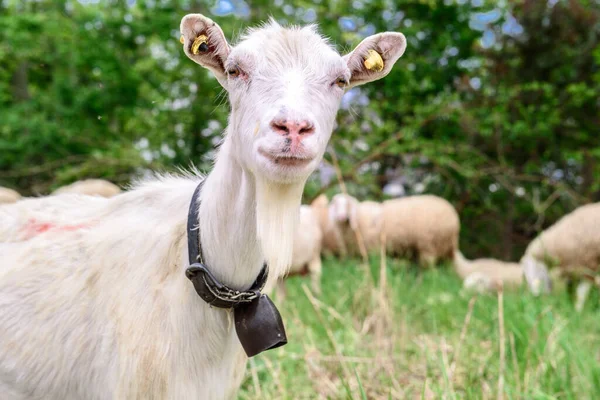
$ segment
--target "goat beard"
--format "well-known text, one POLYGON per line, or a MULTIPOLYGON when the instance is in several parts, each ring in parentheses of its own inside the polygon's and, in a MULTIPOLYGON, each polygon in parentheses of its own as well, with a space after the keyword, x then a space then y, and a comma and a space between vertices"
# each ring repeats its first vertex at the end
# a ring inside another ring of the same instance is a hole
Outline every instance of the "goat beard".
POLYGON ((269 281, 274 282, 274 280, 286 274, 292 262, 292 258, 294 234, 298 223, 300 203, 304 184, 296 184, 284 185, 257 179, 257 192, 256 199, 257 233, 265 259, 269 267, 269 281))

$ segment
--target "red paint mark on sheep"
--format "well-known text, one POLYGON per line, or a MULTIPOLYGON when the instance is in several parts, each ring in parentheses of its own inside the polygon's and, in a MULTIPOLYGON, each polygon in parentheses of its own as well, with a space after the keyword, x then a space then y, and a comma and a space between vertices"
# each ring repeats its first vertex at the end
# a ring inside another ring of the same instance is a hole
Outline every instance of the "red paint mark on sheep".
POLYGON ((88 224, 62 225, 56 225, 52 223, 46 222, 39 222, 34 219, 30 219, 24 229, 28 238, 50 231, 57 232, 70 232, 74 231, 88 227, 88 224))
POLYGON ((34 233, 38 234, 43 233, 53 228, 53 224, 47 223, 43 223, 36 225, 34 220, 31 226, 31 229, 34 233))

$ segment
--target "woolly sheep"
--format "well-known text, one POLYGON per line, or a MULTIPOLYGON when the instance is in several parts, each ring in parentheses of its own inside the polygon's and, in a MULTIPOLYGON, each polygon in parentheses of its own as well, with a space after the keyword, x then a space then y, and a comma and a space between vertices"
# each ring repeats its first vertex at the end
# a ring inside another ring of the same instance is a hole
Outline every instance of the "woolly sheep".
POLYGON ((356 224, 363 240, 367 251, 379 251, 380 247, 380 240, 382 224, 382 206, 380 203, 373 201, 363 201, 358 204, 357 212, 353 218, 358 219, 356 224))
MULTIPOLYGON (((232 322, 231 311, 210 306, 199 297, 184 272, 188 265, 187 230, 188 206, 201 177, 191 174, 181 177, 165 177, 138 185, 130 191, 108 199, 85 196, 63 195, 25 201, 0 207, 0 227, 9 223, 27 230, 27 235, 14 234, 13 241, 0 242, 0 390, 2 397, 13 400, 36 399, 54 400, 73 399, 230 399, 236 396, 247 360, 232 322)), ((305 182, 320 163, 330 137, 344 90, 385 76, 404 51, 407 42, 402 34, 387 32, 365 38, 351 54, 341 57, 317 31, 315 27, 283 28, 273 21, 244 35, 236 46, 229 46, 219 25, 201 14, 189 14, 181 20, 183 50, 190 59, 212 71, 229 96, 232 113, 212 171, 205 179, 200 198, 198 227, 204 262, 219 282, 241 291, 250 288, 266 261, 269 266, 268 292, 289 266, 298 211, 305 182), (368 70, 362 61, 371 50, 382 54, 384 69, 368 70), (197 46, 200 37, 206 41, 197 46)))
POLYGON ((21 199, 21 195, 16 191, 15 190, 3 187, 0 187, 0 205, 5 204, 9 204, 14 203, 20 200, 21 199))
POLYGON ((389 253, 403 255, 415 253, 421 265, 430 266, 441 260, 452 260, 457 249, 460 229, 459 217, 454 207, 447 200, 431 195, 418 195, 384 201, 382 205, 382 224, 385 231, 387 248, 389 253))
MULTIPOLYGON (((591 279, 600 269, 600 202, 582 206, 564 216, 553 225, 541 233, 529 244, 521 261, 525 276, 530 289, 535 294, 550 291, 550 278, 548 274, 548 268, 557 267, 562 274, 577 279, 587 276, 591 279)), ((587 293, 591 287, 591 282, 584 281, 578 291, 577 307, 579 311, 583 306, 587 293)))
MULTIPOLYGON (((311 206, 305 205, 300 206, 300 215, 298 225, 295 231, 293 242, 292 262, 287 275, 301 275, 310 274, 312 289, 317 296, 321 292, 320 285, 321 274, 322 270, 321 259, 322 233, 319 225, 319 221, 317 213, 311 206)), ((285 284, 282 278, 278 284, 279 294, 282 299, 285 295, 285 284)))
POLYGON ((320 194, 311 204, 311 206, 317 213, 322 235, 322 253, 329 255, 346 255, 346 248, 341 238, 341 234, 334 224, 332 224, 329 214, 329 200, 325 194, 320 194))
POLYGON ((523 281, 523 272, 521 267, 518 263, 506 262, 491 258, 483 258, 472 260, 466 259, 461 252, 457 250, 454 257, 454 269, 461 279, 463 279, 463 284, 466 289, 473 290, 479 292, 497 291, 501 288, 513 287, 517 287, 521 285, 523 281))
POLYGON ((69 193, 81 194, 93 196, 111 197, 121 193, 121 189, 116 185, 106 180, 100 179, 89 179, 85 180, 77 181, 71 184, 59 188, 53 192, 53 195, 57 195, 69 193))

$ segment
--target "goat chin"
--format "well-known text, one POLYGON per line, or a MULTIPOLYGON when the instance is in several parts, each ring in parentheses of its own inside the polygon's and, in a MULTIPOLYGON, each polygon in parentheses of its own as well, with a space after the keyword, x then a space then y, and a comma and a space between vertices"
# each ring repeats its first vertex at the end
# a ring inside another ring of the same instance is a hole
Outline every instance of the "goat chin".
POLYGON ((304 183, 289 185, 278 184, 260 179, 257 179, 256 189, 257 233, 265 259, 269 266, 270 273, 269 280, 272 285, 278 277, 287 273, 292 261, 293 242, 294 234, 299 218, 299 210, 304 183))

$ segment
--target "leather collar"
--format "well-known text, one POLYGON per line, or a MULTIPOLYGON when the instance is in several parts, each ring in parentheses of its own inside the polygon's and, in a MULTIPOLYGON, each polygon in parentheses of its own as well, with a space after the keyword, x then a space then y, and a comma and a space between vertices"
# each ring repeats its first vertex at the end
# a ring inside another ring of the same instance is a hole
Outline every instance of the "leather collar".
POLYGON ((287 343, 285 329, 278 310, 266 294, 261 293, 268 276, 268 267, 265 263, 257 278, 249 290, 243 291, 232 289, 218 281, 204 264, 199 231, 199 216, 200 194, 204 181, 201 181, 195 190, 189 207, 187 226, 189 265, 185 272, 187 277, 191 280, 198 295, 211 306, 219 308, 233 309, 236 331, 247 356, 251 357, 263 351, 282 346, 287 343))

